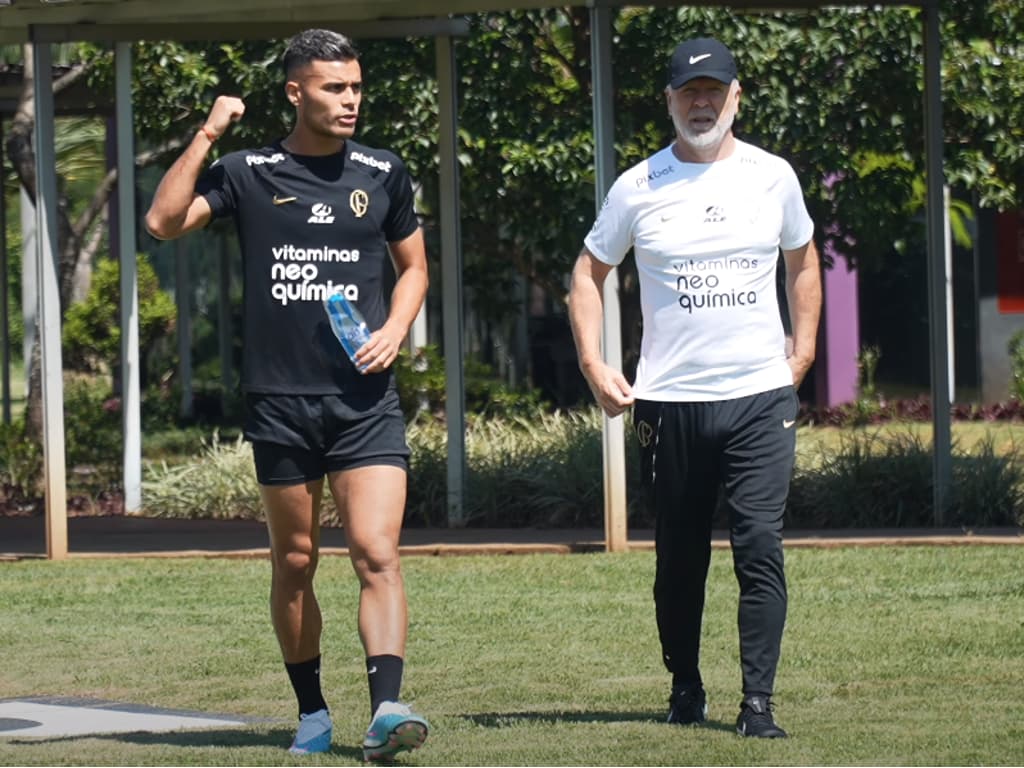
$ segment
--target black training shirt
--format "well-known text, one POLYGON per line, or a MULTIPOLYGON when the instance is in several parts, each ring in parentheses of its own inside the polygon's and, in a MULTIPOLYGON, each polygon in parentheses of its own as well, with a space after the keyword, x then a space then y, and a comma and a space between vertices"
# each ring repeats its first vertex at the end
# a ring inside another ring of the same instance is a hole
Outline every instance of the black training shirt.
POLYGON ((243 300, 244 344, 242 388, 246 393, 303 394, 369 393, 391 385, 393 373, 358 375, 331 331, 322 304, 324 295, 339 286, 362 313, 371 331, 381 328, 388 315, 385 274, 394 274, 386 243, 400 241, 414 233, 418 226, 408 170, 395 154, 346 140, 342 152, 326 156, 303 156, 290 153, 278 141, 268 147, 231 153, 217 160, 198 180, 196 191, 208 200, 214 217, 234 216, 243 257, 243 300))

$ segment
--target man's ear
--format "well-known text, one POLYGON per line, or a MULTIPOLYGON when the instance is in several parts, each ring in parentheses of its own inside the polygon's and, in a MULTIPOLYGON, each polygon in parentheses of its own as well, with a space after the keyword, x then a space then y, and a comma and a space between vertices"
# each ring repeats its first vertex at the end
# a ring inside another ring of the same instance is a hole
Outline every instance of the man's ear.
POLYGON ((286 97, 293 106, 298 106, 301 101, 301 90, 298 83, 295 81, 287 81, 285 84, 286 97))

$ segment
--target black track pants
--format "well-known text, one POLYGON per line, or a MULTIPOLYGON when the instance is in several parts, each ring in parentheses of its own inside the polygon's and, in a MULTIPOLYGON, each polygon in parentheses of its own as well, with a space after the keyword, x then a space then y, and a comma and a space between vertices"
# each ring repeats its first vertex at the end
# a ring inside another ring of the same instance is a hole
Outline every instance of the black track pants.
POLYGON ((728 509, 734 569, 740 588, 738 617, 743 693, 772 694, 787 606, 782 543, 783 515, 794 463, 795 427, 798 403, 793 387, 784 388, 733 400, 690 403, 636 402, 633 418, 640 445, 645 500, 656 519, 656 573, 654 591, 657 621, 664 662, 676 681, 700 682, 699 654, 706 579, 710 560, 712 520, 721 491, 728 509))

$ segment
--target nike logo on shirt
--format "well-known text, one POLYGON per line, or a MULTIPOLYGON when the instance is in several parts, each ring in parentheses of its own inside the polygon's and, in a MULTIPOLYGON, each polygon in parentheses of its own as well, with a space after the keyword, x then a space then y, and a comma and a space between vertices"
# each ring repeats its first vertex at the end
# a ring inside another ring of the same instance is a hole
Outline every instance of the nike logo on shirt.
POLYGON ((285 204, 297 200, 297 197, 293 196, 284 197, 280 197, 275 194, 273 197, 273 204, 276 206, 285 204))

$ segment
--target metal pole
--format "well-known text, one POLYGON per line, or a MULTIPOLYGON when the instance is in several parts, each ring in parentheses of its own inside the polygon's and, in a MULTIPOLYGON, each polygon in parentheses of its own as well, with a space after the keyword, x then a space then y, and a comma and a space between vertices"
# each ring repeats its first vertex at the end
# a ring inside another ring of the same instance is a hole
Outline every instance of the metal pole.
POLYGON ((194 414, 193 393, 193 379, 191 353, 192 334, 190 304, 191 289, 188 265, 189 251, 185 238, 178 238, 173 243, 175 266, 175 292, 179 365, 179 379, 181 386, 181 398, 178 411, 182 417, 190 420, 194 414))
POLYGON ((465 477, 466 469, 464 372, 463 359, 463 303, 462 258, 459 207, 459 180, 457 150, 457 81, 454 42, 450 35, 440 35, 435 38, 439 107, 440 224, 442 275, 444 352, 446 376, 446 404, 448 463, 447 468, 447 517, 450 528, 465 526, 465 477))
POLYGON ((952 474, 947 335, 946 283, 944 245, 943 190, 944 186, 941 87, 941 50, 938 3, 934 0, 929 0, 923 5, 924 42, 924 102, 926 134, 927 204, 927 241, 931 378, 931 398, 933 414, 933 512, 935 526, 944 526, 952 474))
POLYGON ((62 310, 60 304, 59 273, 59 253, 56 220, 58 198, 55 159, 54 128, 54 97, 52 83, 52 57, 49 43, 34 43, 33 50, 35 117, 34 131, 35 167, 37 181, 36 220, 37 292, 42 392, 43 448, 47 557, 51 559, 65 559, 68 551, 66 468, 61 343, 62 310))
POLYGON ((22 288, 21 292, 24 335, 22 347, 22 357, 24 365, 24 384, 27 393, 32 372, 34 348, 38 326, 38 258, 38 250, 36 230, 36 206, 24 187, 19 187, 19 208, 22 239, 22 288))
MULTIPOLYGON (((611 56, 612 40, 611 7, 592 7, 590 11, 591 41, 591 56, 593 75, 592 93, 595 151, 595 198, 598 211, 615 178, 614 123, 611 56)), ((615 552, 628 550, 624 420, 622 416, 611 418, 604 414, 602 432, 605 535, 605 550, 615 552)), ((603 320, 602 353, 605 363, 618 370, 622 369, 621 339, 618 269, 607 274, 603 289, 603 320)))
POLYGON ((139 323, 139 303, 137 286, 134 141, 131 83, 132 52, 130 42, 117 42, 115 48, 115 77, 116 145, 118 176, 117 190, 118 220, 118 255, 120 271, 120 302, 122 382, 124 511, 129 514, 138 513, 142 507, 141 488, 141 417, 139 323))
POLYGON ((949 404, 955 401, 956 384, 955 369, 955 341, 953 275, 953 250, 951 224, 951 193, 949 185, 943 185, 943 221, 944 279, 946 313, 947 371, 949 404))
POLYGON ((230 396, 234 387, 232 345, 231 310, 231 268, 227 234, 222 230, 217 235, 219 248, 218 275, 218 343, 221 368, 221 413, 227 413, 230 396))
MULTIPOLYGON (((10 351, 9 305, 8 294, 9 288, 8 259, 8 251, 6 234, 7 216, 6 195, 0 190, 0 285, 3 289, 0 293, 0 333, 2 337, 2 388, 3 423, 11 424, 10 351)), ((0 179, 4 178, 5 156, 3 150, 4 139, 2 118, 0 118, 0 179)))

